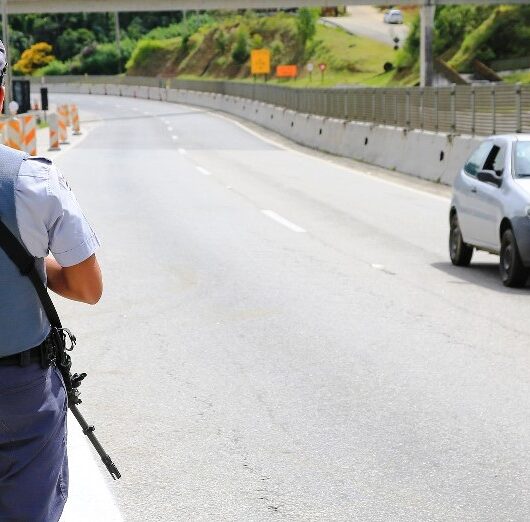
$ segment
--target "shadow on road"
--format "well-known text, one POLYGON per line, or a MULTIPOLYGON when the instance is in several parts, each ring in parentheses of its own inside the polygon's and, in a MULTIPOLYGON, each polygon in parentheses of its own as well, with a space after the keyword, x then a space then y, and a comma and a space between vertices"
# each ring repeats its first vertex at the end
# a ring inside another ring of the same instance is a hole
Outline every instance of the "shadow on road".
POLYGON ((500 279, 498 263, 473 263, 468 267, 457 267, 448 262, 440 262, 431 264, 432 267, 460 280, 461 281, 449 281, 448 284, 468 284, 479 285, 501 293, 528 295, 528 281, 525 288, 518 289, 505 287, 500 279))

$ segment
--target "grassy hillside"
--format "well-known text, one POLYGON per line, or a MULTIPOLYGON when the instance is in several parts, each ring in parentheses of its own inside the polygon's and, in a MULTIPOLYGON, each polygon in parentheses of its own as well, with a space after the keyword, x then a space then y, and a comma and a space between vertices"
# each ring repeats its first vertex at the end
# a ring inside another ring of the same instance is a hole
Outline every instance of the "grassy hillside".
POLYGON ((252 48, 270 48, 272 55, 273 66, 281 64, 299 64, 301 75, 293 85, 331 85, 348 83, 385 84, 391 77, 384 73, 384 63, 395 60, 395 52, 390 46, 368 39, 349 35, 342 30, 318 24, 315 37, 304 49, 300 44, 295 17, 284 12, 271 16, 262 17, 251 14, 212 20, 190 34, 184 33, 180 36, 164 39, 147 38, 139 42, 127 65, 127 75, 136 75, 213 79, 225 78, 251 81, 249 62, 244 52, 236 54, 237 45, 248 53, 252 48), (315 70, 311 80, 305 66, 309 61, 315 64, 326 63, 328 67, 322 83, 320 73, 315 70))

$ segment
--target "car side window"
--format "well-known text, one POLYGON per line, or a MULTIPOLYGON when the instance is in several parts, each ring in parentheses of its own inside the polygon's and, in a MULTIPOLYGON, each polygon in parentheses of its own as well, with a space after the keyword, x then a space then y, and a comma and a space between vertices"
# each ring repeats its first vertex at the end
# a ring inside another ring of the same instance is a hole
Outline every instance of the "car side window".
POLYGON ((494 144, 489 152, 483 167, 484 170, 493 170, 498 176, 502 176, 504 169, 506 154, 506 147, 502 145, 498 144, 494 144))
POLYGON ((476 177, 479 171, 482 170, 492 148, 493 144, 489 141, 486 141, 482 143, 470 157, 466 163, 464 167, 465 172, 471 176, 476 177))

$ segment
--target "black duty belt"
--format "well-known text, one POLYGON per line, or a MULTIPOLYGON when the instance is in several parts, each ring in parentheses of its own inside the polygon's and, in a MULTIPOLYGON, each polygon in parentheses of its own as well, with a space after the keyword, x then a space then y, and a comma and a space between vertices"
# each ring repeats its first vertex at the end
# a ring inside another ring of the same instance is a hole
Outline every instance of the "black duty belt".
POLYGON ((17 365, 23 367, 27 366, 33 363, 43 363, 43 354, 44 342, 38 346, 20 353, 1 358, 0 359, 0 366, 12 366, 17 365))

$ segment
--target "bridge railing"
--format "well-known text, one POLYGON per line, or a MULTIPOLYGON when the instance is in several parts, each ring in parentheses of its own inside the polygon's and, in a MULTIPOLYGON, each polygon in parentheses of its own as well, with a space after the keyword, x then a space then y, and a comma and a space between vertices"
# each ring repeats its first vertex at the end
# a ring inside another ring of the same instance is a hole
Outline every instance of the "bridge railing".
MULTIPOLYGON (((530 85, 516 85, 494 84, 463 86, 420 88, 295 88, 259 83, 168 79, 124 76, 66 76, 45 78, 47 83, 120 84, 206 92, 255 100, 300 112, 327 117, 400 127, 410 130, 416 129, 453 134, 484 135, 503 133, 530 132, 530 85)), ((33 83, 42 80, 33 78, 33 83)))

